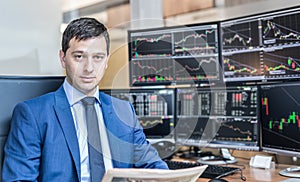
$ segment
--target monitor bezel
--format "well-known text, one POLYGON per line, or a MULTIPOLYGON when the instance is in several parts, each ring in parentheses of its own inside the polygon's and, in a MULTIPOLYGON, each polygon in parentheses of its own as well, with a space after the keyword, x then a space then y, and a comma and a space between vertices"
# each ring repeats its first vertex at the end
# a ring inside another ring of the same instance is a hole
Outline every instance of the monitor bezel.
MULTIPOLYGON (((115 88, 99 89, 100 92, 103 92, 109 95, 111 95, 111 93, 145 93, 164 92, 172 92, 171 97, 172 100, 171 101, 172 103, 170 107, 171 107, 171 113, 170 118, 167 118, 173 123, 169 123, 174 126, 175 114, 175 89, 173 88, 153 88, 149 87, 147 88, 115 88)), ((174 142, 174 130, 172 126, 170 126, 170 133, 169 133, 166 135, 148 135, 145 133, 146 136, 148 140, 154 141, 167 140, 174 142)), ((137 115, 137 118, 140 119, 141 117, 137 115)), ((116 98, 118 97, 112 96, 116 98)), ((146 130, 144 129, 143 129, 144 131, 146 130)))
MULTIPOLYGON (((259 111, 257 106, 256 111, 256 131, 257 129, 256 138, 257 136, 256 141, 251 142, 239 141, 230 141, 214 140, 214 139, 209 141, 203 140, 185 139, 185 141, 178 141, 177 134, 175 128, 175 143, 179 146, 185 145, 186 146, 192 146, 202 148, 215 148, 220 149, 222 148, 238 150, 251 151, 260 151, 260 136, 259 111), (249 143, 249 145, 247 144, 245 143, 249 143)), ((256 90, 256 97, 257 103, 259 102, 258 98, 259 94, 259 90, 257 85, 235 85, 229 84, 231 85, 225 85, 221 86, 221 85, 216 86, 213 90, 216 89, 216 91, 224 89, 236 90, 237 89, 248 87, 253 89, 256 90)), ((237 118, 239 117, 231 116, 212 116, 208 117, 198 117, 198 119, 204 119, 202 118, 212 119, 233 118, 237 118)), ((178 90, 190 90, 192 89, 187 87, 178 87, 176 90, 176 99, 178 96, 178 90)), ((196 88, 192 88, 193 89, 201 90, 206 91, 204 90, 208 90, 212 87, 200 87, 196 88)), ((176 101, 176 113, 178 108, 177 98, 176 101)), ((178 119, 179 118, 176 118, 176 123, 178 119)), ((251 118, 255 118, 253 117, 248 117, 251 118)))
MULTIPOLYGON (((260 108, 260 131, 260 147, 262 152, 271 153, 273 154, 285 156, 300 157, 300 148, 299 146, 298 150, 291 150, 291 148, 285 148, 279 145, 274 146, 269 145, 265 146, 266 144, 265 142, 263 132, 264 134, 264 129, 262 125, 263 120, 262 117, 262 102, 257 102, 259 103, 258 107, 260 108)), ((274 87, 293 86, 298 86, 300 90, 300 81, 296 81, 298 82, 275 82, 277 83, 266 84, 260 85, 259 89, 260 95, 260 100, 262 95, 264 87, 267 89, 274 88, 274 87)))

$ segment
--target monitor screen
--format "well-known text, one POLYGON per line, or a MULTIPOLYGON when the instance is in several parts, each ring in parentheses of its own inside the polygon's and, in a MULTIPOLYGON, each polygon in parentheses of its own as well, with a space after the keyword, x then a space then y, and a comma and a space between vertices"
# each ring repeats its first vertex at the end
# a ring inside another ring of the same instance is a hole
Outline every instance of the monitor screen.
POLYGON ((175 140, 178 145, 187 145, 200 147, 221 148, 244 150, 259 150, 259 133, 257 111, 257 86, 232 86, 230 87, 190 88, 178 88, 176 92, 177 100, 176 110, 177 114, 175 129, 175 140))
POLYGON ((182 26, 158 28, 153 29, 133 30, 128 31, 128 40, 129 44, 128 48, 129 52, 129 64, 130 84, 131 86, 152 85, 166 85, 171 84, 175 85, 180 84, 197 84, 205 82, 215 82, 220 81, 221 76, 220 72, 219 41, 218 23, 207 23, 205 24, 198 24, 182 26))
POLYGON ((174 115, 174 89, 159 89, 152 88, 150 89, 120 89, 100 90, 114 97, 125 100, 131 102, 133 106, 138 117, 140 123, 144 130, 145 135, 149 139, 173 139, 174 115))
POLYGON ((300 112, 300 99, 299 95, 300 91, 300 83, 299 82, 295 83, 273 84, 261 86, 260 96, 261 100, 260 102, 261 116, 261 129, 262 127, 261 136, 262 141, 261 143, 263 151, 270 152, 274 152, 274 153, 300 157, 300 141, 299 137, 300 133, 300 120, 299 116, 300 112))
POLYGON ((224 73, 223 78, 225 82, 260 82, 284 80, 298 80, 300 77, 300 57, 298 53, 300 46, 300 26, 298 22, 300 18, 299 7, 245 17, 224 21, 220 23, 221 33, 221 50, 223 65, 223 69, 224 73))

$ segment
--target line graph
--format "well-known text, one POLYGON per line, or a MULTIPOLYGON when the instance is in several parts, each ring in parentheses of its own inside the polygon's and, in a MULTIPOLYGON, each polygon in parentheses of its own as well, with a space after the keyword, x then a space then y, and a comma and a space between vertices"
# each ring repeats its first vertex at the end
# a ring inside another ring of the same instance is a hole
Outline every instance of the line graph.
POLYGON ((195 58, 177 59, 176 58, 175 73, 174 75, 176 80, 180 81, 181 80, 188 80, 195 81, 202 80, 215 79, 219 78, 219 66, 217 57, 199 57, 195 58))
POLYGON ((294 14, 275 17, 271 19, 267 19, 262 21, 263 29, 263 43, 266 45, 275 45, 289 43, 297 43, 300 39, 300 24, 298 23, 300 19, 300 16, 298 12, 294 14))
POLYGON ((234 118, 227 118, 220 123, 220 127, 217 133, 216 138, 216 139, 221 140, 241 141, 253 141, 254 139, 253 131, 254 125, 257 123, 250 118, 244 118, 243 120, 235 121, 234 118))
POLYGON ((141 37, 132 37, 131 44, 132 48, 131 49, 131 57, 137 59, 137 58, 150 57, 162 57, 171 56, 172 52, 171 33, 167 33, 163 34, 159 34, 149 35, 141 37))
POLYGON ((155 126, 159 124, 163 124, 163 120, 161 119, 148 120, 150 119, 146 120, 139 120, 142 127, 145 128, 153 128, 151 127, 155 126))
POLYGON ((223 51, 232 51, 236 50, 249 49, 253 47, 258 47, 259 45, 259 41, 258 22, 256 21, 249 21, 251 22, 243 23, 239 23, 227 26, 223 26, 222 29, 222 39, 223 51))
POLYGON ((249 45, 251 43, 252 39, 251 37, 246 37, 246 38, 245 40, 245 36, 239 35, 240 34, 235 34, 232 38, 224 39, 224 44, 234 44, 232 43, 236 41, 240 42, 243 46, 249 45))
POLYGON ((207 30, 198 30, 192 31, 178 32, 174 33, 174 51, 175 55, 179 56, 186 55, 195 55, 208 54, 212 54, 217 52, 217 41, 216 37, 217 33, 215 29, 209 29, 207 30))
POLYGON ((160 67, 156 66, 156 67, 153 65, 143 65, 144 61, 145 62, 144 60, 142 64, 142 62, 138 60, 139 61, 135 61, 131 64, 138 66, 137 67, 141 69, 147 69, 151 71, 149 72, 153 71, 154 74, 159 74, 164 71, 170 71, 172 69, 173 65, 171 65, 164 67, 160 67))

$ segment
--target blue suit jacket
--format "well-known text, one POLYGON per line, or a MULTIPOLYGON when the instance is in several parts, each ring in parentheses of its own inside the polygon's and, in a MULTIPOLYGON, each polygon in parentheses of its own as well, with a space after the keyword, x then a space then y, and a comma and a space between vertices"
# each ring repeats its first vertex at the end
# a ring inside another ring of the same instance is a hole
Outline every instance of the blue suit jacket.
MULTIPOLYGON (((66 95, 62 86, 57 91, 20 103, 15 107, 11 123, 11 127, 4 151, 4 161, 2 175, 3 181, 16 181, 20 180, 33 181, 60 181, 69 182, 79 181, 80 177, 80 159, 79 148, 73 119, 69 104, 66 95)), ((104 121, 107 128, 110 147, 113 160, 113 166, 116 168, 161 168, 166 169, 167 165, 160 159, 155 149, 147 141, 135 114, 134 109, 130 103, 112 97, 100 92, 100 97, 104 121)))

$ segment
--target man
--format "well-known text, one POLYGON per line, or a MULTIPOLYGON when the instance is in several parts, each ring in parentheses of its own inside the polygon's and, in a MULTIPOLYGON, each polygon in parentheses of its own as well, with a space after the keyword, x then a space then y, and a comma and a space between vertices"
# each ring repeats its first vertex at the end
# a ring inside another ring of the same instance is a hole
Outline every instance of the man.
MULTIPOLYGON (((99 174, 101 169, 120 168, 155 168, 168 169, 167 165, 160 159, 157 152, 147 141, 131 104, 128 102, 113 98, 99 91, 98 86, 105 72, 108 63, 110 42, 106 27, 93 18, 80 18, 71 22, 63 33, 62 44, 62 50, 60 50, 60 59, 62 66, 66 71, 66 78, 62 86, 56 91, 18 104, 14 110, 11 124, 11 128, 4 151, 5 152, 2 176, 3 181, 71 181, 95 181, 90 167, 96 163, 104 164, 95 173, 99 174), (89 159, 92 155, 88 139, 88 120, 85 116, 85 108, 83 99, 87 96, 96 102, 95 105, 100 133, 101 148, 101 157, 102 163, 97 160, 89 159)), ((96 181, 101 181, 102 175, 95 177, 96 181)))

